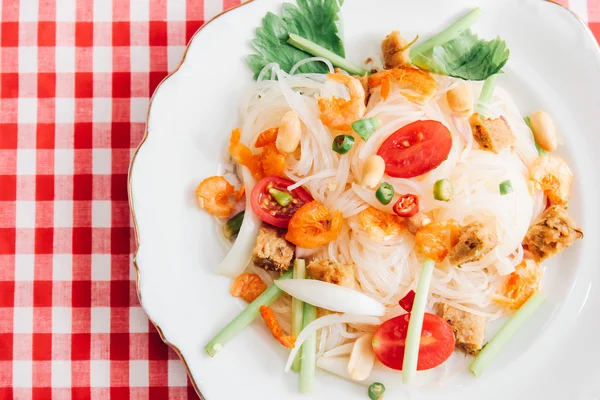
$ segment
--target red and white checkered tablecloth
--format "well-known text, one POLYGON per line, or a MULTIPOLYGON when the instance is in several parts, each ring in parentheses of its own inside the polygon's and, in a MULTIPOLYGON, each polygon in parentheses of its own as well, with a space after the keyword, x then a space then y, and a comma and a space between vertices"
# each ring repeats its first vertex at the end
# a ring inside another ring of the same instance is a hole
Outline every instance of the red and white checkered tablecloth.
MULTIPOLYGON (((207 20, 224 9, 239 4, 239 0, 0 0, 0 399, 197 399, 178 356, 164 344, 139 305, 131 256, 135 245, 127 199, 127 173, 131 155, 143 136, 148 101, 156 86, 179 62, 190 36, 207 20)), ((569 6, 600 36, 600 0, 572 0, 560 2, 569 6)))

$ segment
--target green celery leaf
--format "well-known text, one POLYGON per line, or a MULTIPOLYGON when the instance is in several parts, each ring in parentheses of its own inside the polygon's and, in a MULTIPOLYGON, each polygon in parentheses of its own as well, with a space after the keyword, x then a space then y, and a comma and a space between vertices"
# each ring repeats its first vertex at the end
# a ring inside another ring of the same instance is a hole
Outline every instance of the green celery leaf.
POLYGON ((431 52, 418 54, 412 58, 413 64, 424 70, 443 75, 447 75, 467 80, 484 80, 491 76, 500 72, 508 60, 510 52, 504 41, 499 38, 489 41, 480 39, 468 29, 457 37, 442 45, 435 46, 431 52))
MULTIPOLYGON (((295 33, 334 52, 342 57, 346 56, 341 38, 339 12, 344 0, 298 0, 298 6, 288 3, 283 4, 281 10, 281 17, 270 12, 263 18, 262 26, 256 29, 256 38, 251 42, 258 54, 253 54, 248 57, 248 63, 256 79, 264 66, 271 62, 279 63, 281 69, 287 72, 298 62, 312 56, 286 43, 290 33, 295 33)), ((299 68, 299 72, 306 73, 327 73, 327 67, 321 63, 308 63, 299 68)))

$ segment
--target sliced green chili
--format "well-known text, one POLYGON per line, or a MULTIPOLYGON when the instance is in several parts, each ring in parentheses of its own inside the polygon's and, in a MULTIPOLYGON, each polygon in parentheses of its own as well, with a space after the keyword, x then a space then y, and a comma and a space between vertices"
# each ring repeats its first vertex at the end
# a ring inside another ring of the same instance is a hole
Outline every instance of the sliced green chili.
POLYGON ((270 188, 268 191, 270 195, 274 198, 277 203, 283 207, 285 207, 291 203, 293 199, 293 198, 289 193, 285 192, 279 190, 274 188, 270 188))
POLYGON ((358 120, 351 124, 352 128, 364 141, 368 140, 375 130, 379 128, 379 121, 377 117, 372 117, 370 118, 366 118, 358 120))
POLYGON ((514 191, 510 180, 508 180, 501 182, 499 185, 499 190, 501 195, 505 195, 513 192, 514 191))
POLYGON ((372 400, 381 400, 385 391, 385 387, 382 383, 378 382, 374 382, 369 386, 368 391, 369 398, 372 400))
POLYGON ((433 188, 433 194, 435 199, 441 201, 448 201, 452 198, 453 194, 453 188, 451 182, 447 179, 441 179, 436 181, 433 188))
POLYGON ((349 135, 339 135, 334 138, 332 145, 332 150, 339 154, 345 154, 349 152, 352 147, 354 143, 354 138, 349 135))
POLYGON ((238 234, 242 224, 245 212, 242 211, 227 221, 227 222, 223 227, 223 233, 226 238, 229 239, 238 234))
POLYGON ((376 192, 376 197, 378 201, 384 205, 385 205, 389 204, 394 197, 395 192, 393 186, 387 182, 383 182, 379 187, 376 192))

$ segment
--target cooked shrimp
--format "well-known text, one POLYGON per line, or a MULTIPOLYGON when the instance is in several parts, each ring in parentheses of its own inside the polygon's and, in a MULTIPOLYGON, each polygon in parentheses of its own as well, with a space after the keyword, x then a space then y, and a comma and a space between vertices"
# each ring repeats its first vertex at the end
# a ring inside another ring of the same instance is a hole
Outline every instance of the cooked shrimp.
POLYGON ((302 206, 292 217, 289 223, 288 231, 285 237, 286 240, 300 247, 311 249, 319 247, 334 241, 339 235, 341 231, 343 220, 341 212, 337 211, 332 212, 325 206, 317 201, 313 201, 302 206))
POLYGON ((199 206, 210 213, 220 218, 226 218, 230 215, 235 203, 233 196, 235 195, 235 189, 223 176, 213 176, 203 180, 196 189, 196 195, 199 206))
POLYGON ((373 207, 369 207, 358 214, 358 220, 363 229, 366 231, 370 238, 381 240, 388 236, 394 236, 399 234, 406 229, 407 225, 405 221, 397 215, 384 212, 373 207))
POLYGON ((494 296, 494 301, 500 305, 514 310, 518 309, 534 294, 539 290, 541 280, 543 275, 543 271, 539 265, 533 260, 527 259, 517 266, 515 271, 509 277, 505 285, 503 296, 494 296))
POLYGON ((447 221, 432 222, 420 228, 416 234, 416 246, 419 251, 428 257, 436 261, 441 262, 446 258, 450 250, 457 244, 460 232, 460 227, 457 222, 451 219, 447 221))
POLYGON ((266 290, 266 285, 257 274, 243 273, 236 278, 233 283, 230 290, 230 295, 243 298, 247 302, 252 302, 266 290))
POLYGON ((545 154, 537 158, 532 167, 530 173, 530 178, 535 184, 537 189, 543 190, 552 204, 565 205, 568 203, 573 175, 567 163, 560 157, 549 154, 545 154))
POLYGON ((262 152, 257 156, 260 168, 262 171, 262 176, 282 176, 285 169, 286 163, 286 155, 282 153, 277 149, 276 145, 272 143, 265 146, 262 152))
POLYGON ((235 161, 249 169, 252 174, 256 179, 260 179, 262 176, 262 172, 260 166, 259 161, 249 148, 240 142, 241 134, 241 129, 237 128, 232 131, 229 147, 229 152, 231 156, 235 161))
POLYGON ((278 134, 279 129, 277 128, 271 128, 266 130, 259 134, 258 138, 256 139, 255 146, 257 148, 261 148, 266 146, 270 144, 274 144, 276 141, 278 134))
POLYGON ((240 164, 247 167, 255 178, 259 179, 266 176, 282 176, 286 165, 286 155, 277 150, 275 142, 278 130, 274 128, 269 129, 261 133, 257 139, 255 147, 263 149, 261 153, 257 155, 253 154, 249 148, 240 142, 241 131, 240 128, 233 130, 230 142, 229 151, 233 159, 240 164))
POLYGON ((385 101, 390 94, 392 80, 400 86, 402 95, 412 102, 422 105, 426 104, 434 97, 437 92, 437 85, 433 77, 427 72, 411 68, 399 68, 382 71, 374 74, 369 77, 369 87, 373 88, 381 86, 381 96, 385 101))
POLYGON ((334 97, 330 99, 319 98, 318 103, 320 111, 320 118, 323 124, 333 129, 342 130, 350 130, 353 122, 362 118, 366 114, 365 97, 365 91, 361 83, 358 79, 342 73, 328 74, 328 78, 336 82, 343 84, 348 88, 350 99, 348 100, 342 98, 334 97))

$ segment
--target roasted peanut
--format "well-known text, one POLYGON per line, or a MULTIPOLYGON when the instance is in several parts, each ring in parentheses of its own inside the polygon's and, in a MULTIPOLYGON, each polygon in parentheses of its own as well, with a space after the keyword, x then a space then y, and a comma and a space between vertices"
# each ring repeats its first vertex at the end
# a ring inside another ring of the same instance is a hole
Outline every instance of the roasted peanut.
POLYGON ((293 153, 299 145, 301 137, 301 126, 300 121, 297 115, 294 111, 288 111, 282 118, 280 124, 276 142, 277 151, 278 150, 283 153, 293 153))
POLYGON ((375 188, 380 182, 383 177, 385 169, 385 163, 382 157, 378 155, 370 155, 366 160, 363 167, 363 173, 361 182, 361 186, 371 188, 375 188))

